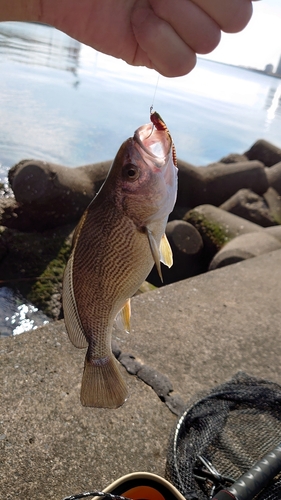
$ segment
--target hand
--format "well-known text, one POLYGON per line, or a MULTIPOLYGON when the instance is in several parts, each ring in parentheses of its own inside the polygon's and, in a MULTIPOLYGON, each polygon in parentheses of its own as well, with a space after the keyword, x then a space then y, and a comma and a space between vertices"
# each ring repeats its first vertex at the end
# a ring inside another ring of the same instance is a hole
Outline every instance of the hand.
POLYGON ((38 21, 52 25, 78 40, 102 52, 124 60, 131 65, 143 65, 156 70, 166 76, 181 76, 191 71, 196 63, 196 53, 203 54, 211 52, 219 43, 221 32, 238 32, 246 26, 252 15, 252 2, 248 0, 58 0, 10 0, 0 5, 0 20, 38 21))

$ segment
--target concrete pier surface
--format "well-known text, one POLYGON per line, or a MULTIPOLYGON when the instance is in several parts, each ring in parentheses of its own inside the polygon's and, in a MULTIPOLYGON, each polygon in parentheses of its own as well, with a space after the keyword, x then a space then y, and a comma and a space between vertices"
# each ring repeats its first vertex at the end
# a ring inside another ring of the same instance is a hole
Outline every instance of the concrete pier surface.
POLYGON ((160 398, 154 390, 137 376, 131 375, 120 365, 121 371, 128 384, 130 396, 127 402, 116 410, 85 408, 81 406, 79 396, 85 351, 76 349, 68 340, 63 321, 54 322, 36 330, 2 340, 0 344, 1 367, 0 384, 0 500, 58 500, 75 493, 104 488, 120 476, 136 471, 145 471, 164 475, 168 437, 178 417, 169 409, 169 399, 185 403, 197 393, 224 382, 240 370, 252 375, 281 383, 281 250, 272 252, 137 296, 132 301, 132 333, 115 332, 114 336, 122 352, 155 371, 155 377, 170 383, 168 397, 160 398))

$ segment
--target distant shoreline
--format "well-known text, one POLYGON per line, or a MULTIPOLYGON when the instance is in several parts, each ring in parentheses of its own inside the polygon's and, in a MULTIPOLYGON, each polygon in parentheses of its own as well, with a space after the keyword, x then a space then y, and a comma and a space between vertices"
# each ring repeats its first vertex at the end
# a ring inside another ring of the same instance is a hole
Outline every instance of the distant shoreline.
POLYGON ((266 72, 263 70, 255 68, 227 63, 206 58, 198 57, 198 59, 199 59, 226 66, 229 66, 234 68, 238 68, 249 71, 261 74, 267 76, 273 77, 279 79, 281 79, 281 75, 274 73, 270 73, 266 72))
POLYGON ((279 79, 281 79, 281 75, 279 74, 267 72, 266 71, 255 68, 239 66, 237 66, 242 68, 256 73, 263 74, 267 76, 273 77, 279 79))

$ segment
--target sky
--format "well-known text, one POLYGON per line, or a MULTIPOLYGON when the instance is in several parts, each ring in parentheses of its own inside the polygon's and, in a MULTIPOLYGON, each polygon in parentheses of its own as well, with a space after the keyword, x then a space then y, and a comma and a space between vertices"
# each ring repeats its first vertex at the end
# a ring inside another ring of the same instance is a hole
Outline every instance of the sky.
POLYGON ((254 11, 252 18, 246 28, 241 32, 237 34, 227 34, 223 33, 220 44, 212 53, 205 56, 206 58, 217 61, 231 64, 264 69, 267 64, 273 64, 275 70, 281 55, 281 0, 263 0, 252 3, 254 11))

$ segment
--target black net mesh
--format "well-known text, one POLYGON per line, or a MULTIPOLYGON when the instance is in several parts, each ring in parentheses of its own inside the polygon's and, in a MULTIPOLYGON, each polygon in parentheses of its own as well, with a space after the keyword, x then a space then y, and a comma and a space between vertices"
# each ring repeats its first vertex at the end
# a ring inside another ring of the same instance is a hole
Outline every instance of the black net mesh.
MULTIPOLYGON (((232 480, 236 480, 266 454, 281 442, 281 387, 277 384, 255 378, 239 372, 231 381, 215 388, 208 394, 190 403, 186 410, 179 419, 170 439, 167 458, 166 477, 182 494, 188 500, 206 500, 212 498, 214 492, 230 485, 232 480)), ((278 474, 256 498, 258 500, 281 500, 281 474, 278 474)))

